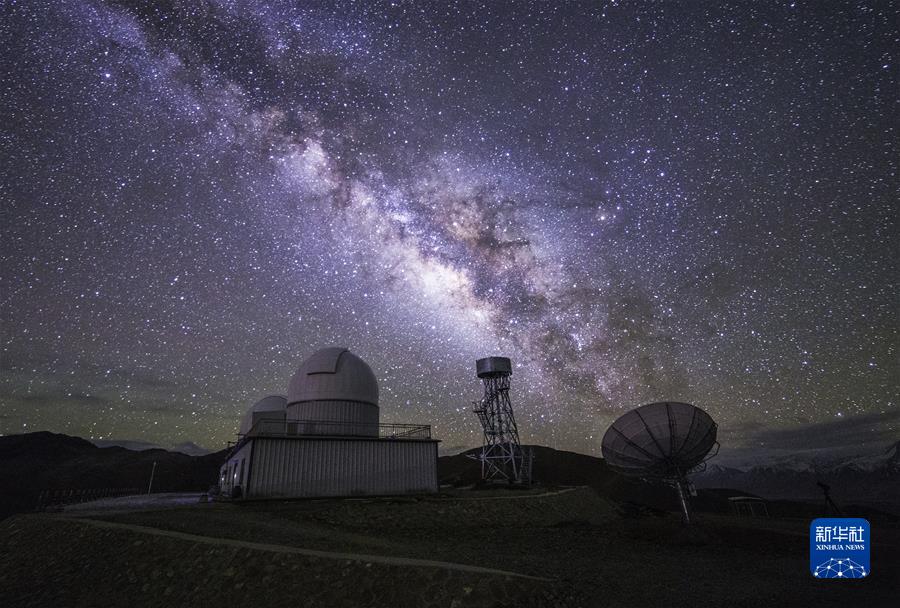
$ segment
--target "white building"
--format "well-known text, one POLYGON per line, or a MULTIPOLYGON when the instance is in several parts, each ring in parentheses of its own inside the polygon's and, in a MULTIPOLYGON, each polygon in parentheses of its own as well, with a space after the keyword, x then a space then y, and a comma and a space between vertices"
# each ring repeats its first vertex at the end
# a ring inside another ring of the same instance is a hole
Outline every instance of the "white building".
POLYGON ((379 495, 437 492, 437 441, 431 438, 430 425, 379 424, 378 385, 374 373, 364 361, 344 348, 327 348, 318 351, 302 364, 289 383, 287 397, 270 396, 258 401, 247 413, 242 422, 238 441, 219 473, 222 494, 249 498, 379 495))

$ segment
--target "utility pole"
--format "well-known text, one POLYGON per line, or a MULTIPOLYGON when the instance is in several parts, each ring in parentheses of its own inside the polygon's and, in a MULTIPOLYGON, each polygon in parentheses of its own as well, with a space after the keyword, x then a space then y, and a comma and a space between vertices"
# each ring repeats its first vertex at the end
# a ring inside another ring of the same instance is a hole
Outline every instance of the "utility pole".
POLYGON ((151 493, 152 485, 156 467, 157 465, 157 461, 154 461, 151 473, 150 481, 148 486, 148 490, 147 494, 149 495, 151 493))

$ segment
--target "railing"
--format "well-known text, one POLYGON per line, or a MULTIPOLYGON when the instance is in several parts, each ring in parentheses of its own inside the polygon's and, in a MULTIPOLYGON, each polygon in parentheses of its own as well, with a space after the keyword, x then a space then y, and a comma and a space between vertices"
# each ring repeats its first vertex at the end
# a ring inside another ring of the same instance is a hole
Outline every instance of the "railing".
POLYGON ((36 507, 36 511, 42 511, 49 507, 93 501, 98 499, 131 495, 140 494, 140 490, 136 488, 104 488, 100 489, 62 489, 44 490, 40 492, 36 507))
POLYGON ((258 421, 244 437, 258 436, 273 437, 316 436, 343 436, 368 437, 399 440, 414 439, 418 440, 431 438, 431 427, 427 425, 366 423, 354 422, 307 420, 263 420, 258 421))

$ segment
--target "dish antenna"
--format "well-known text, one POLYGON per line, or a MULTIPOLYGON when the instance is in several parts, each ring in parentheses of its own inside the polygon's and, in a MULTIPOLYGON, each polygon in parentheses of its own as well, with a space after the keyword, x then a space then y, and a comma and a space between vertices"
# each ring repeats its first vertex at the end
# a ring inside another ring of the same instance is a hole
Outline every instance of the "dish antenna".
POLYGON ((691 519, 687 493, 688 488, 687 475, 705 469, 706 461, 717 454, 719 445, 716 439, 717 425, 706 412, 690 404, 675 402, 661 402, 644 405, 630 411, 618 418, 606 432, 602 441, 602 454, 607 463, 615 470, 623 475, 664 481, 677 489, 685 523, 690 523, 691 519))

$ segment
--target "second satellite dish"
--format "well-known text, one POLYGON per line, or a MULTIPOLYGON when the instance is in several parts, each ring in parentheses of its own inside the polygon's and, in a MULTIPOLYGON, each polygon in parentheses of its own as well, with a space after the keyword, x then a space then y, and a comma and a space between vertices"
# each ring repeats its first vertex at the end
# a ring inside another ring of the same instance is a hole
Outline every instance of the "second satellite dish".
POLYGON ((717 425, 706 412, 690 404, 675 402, 661 402, 644 405, 628 412, 617 419, 607 431, 602 440, 602 455, 611 468, 627 476, 662 479, 676 486, 686 522, 691 520, 685 491, 686 475, 702 465, 706 460, 717 452, 709 453, 718 446, 716 439, 717 425))

